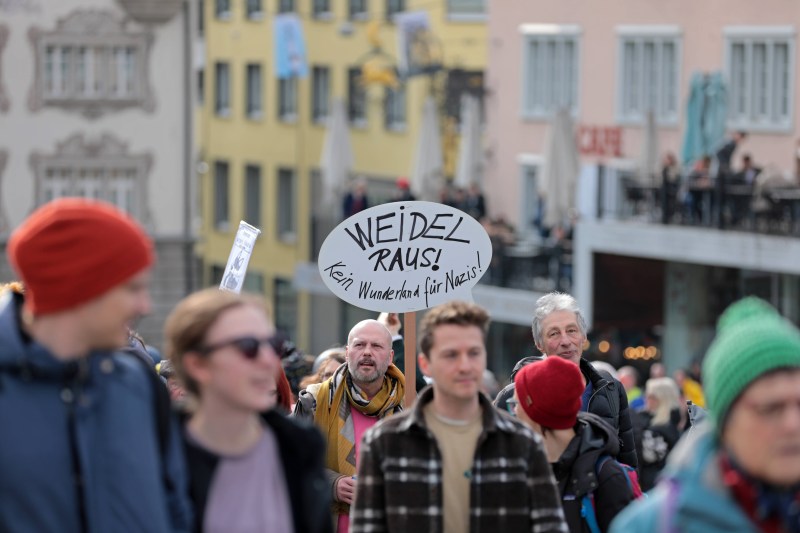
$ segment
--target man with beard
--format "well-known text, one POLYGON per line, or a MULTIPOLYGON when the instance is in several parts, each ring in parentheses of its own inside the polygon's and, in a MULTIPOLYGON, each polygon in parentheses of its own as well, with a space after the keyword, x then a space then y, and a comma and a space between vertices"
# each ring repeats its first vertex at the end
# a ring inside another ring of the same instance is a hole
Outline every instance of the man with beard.
POLYGON ((376 320, 365 320, 355 325, 350 331, 346 348, 346 365, 341 366, 329 379, 319 384, 315 384, 300 392, 293 416, 312 420, 320 429, 327 442, 326 466, 334 502, 332 510, 337 532, 346 533, 349 529, 349 514, 355 491, 357 460, 362 435, 379 420, 402 410, 405 383, 402 373, 393 365, 392 336, 388 329, 376 320))

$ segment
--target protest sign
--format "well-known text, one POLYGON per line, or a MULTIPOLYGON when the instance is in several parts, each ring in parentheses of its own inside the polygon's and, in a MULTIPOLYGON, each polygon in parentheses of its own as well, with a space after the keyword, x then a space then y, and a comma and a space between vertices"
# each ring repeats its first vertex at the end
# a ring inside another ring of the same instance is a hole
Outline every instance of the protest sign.
POLYGON ((472 300, 471 290, 488 268, 492 255, 491 241, 484 228, 471 216, 457 209, 438 203, 418 201, 389 203, 368 209, 345 220, 330 233, 321 247, 318 263, 323 282, 339 298, 361 308, 378 312, 408 312, 426 309, 451 300, 472 300))
POLYGON ((261 230, 241 220, 240 223, 219 288, 219 289, 237 293, 241 292, 247 268, 254 244, 261 230))

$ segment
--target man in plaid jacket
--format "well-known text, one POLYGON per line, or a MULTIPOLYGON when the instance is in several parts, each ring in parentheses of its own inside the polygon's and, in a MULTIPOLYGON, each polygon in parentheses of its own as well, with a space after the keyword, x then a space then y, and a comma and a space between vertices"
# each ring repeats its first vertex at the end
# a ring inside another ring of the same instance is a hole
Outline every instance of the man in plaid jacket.
POLYGON ((360 451, 355 503, 351 510, 351 532, 450 532, 507 531, 568 532, 553 476, 539 437, 512 418, 495 410, 488 399, 479 392, 486 361, 485 338, 489 320, 486 311, 477 305, 463 302, 450 302, 430 310, 421 323, 419 364, 425 374, 434 379, 433 385, 422 391, 413 409, 384 420, 366 433, 360 451))

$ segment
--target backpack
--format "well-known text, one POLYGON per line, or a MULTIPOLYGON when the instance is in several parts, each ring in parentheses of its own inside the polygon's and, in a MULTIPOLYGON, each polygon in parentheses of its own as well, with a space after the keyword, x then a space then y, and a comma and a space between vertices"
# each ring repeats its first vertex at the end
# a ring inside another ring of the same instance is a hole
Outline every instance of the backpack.
MULTIPOLYGON (((640 486, 638 476, 636 469, 627 464, 621 463, 609 455, 601 455, 598 459, 595 465, 595 472, 599 481, 599 473, 603 465, 608 461, 614 461, 619 467, 625 476, 629 488, 631 489, 634 499, 646 498, 640 486)), ((594 497, 593 493, 588 493, 581 498, 581 516, 586 523, 591 533, 601 533, 595 511, 594 497)))

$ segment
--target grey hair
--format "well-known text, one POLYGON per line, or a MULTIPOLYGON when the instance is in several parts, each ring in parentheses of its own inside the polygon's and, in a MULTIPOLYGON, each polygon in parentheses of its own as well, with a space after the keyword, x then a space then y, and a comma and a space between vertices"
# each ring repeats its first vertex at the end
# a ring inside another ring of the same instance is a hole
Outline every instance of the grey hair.
POLYGON ((646 395, 651 395, 657 399, 659 403, 652 420, 652 425, 657 425, 669 423, 672 409, 680 407, 680 393, 676 383, 672 378, 666 377, 661 378, 652 378, 647 381, 646 386, 646 395))
POLYGON ((575 313, 578 325, 583 335, 586 336, 588 327, 585 319, 576 299, 568 293, 552 292, 538 298, 532 321, 532 333, 535 344, 540 347, 543 346, 542 329, 542 323, 544 319, 552 313, 558 311, 569 311, 575 313))

